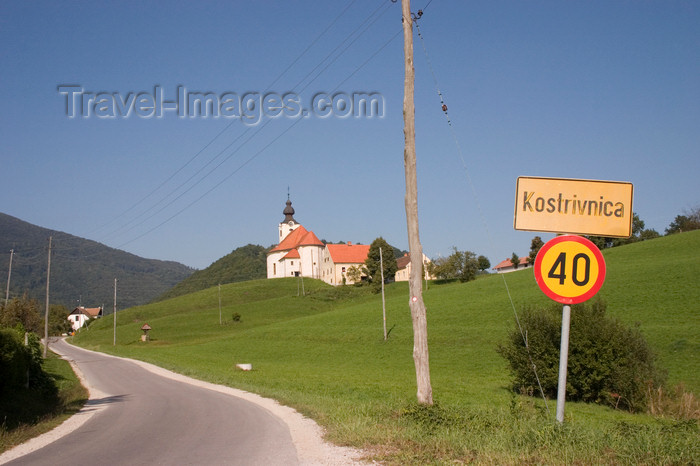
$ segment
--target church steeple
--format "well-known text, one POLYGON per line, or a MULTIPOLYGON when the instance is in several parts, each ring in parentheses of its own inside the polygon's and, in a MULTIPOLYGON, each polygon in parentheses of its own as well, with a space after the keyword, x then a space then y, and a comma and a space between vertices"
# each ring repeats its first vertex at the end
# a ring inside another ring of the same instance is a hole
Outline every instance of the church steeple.
POLYGON ((284 218, 280 224, 278 229, 279 233, 279 240, 280 242, 292 231, 298 226, 300 225, 293 217, 295 211, 293 207, 289 195, 288 191, 288 198, 286 202, 286 206, 283 210, 284 218))
POLYGON ((293 209, 292 204, 288 194, 288 199, 286 202, 286 206, 283 211, 284 217, 283 223, 288 223, 291 221, 295 223, 297 223, 293 216, 295 212, 294 207, 293 209))

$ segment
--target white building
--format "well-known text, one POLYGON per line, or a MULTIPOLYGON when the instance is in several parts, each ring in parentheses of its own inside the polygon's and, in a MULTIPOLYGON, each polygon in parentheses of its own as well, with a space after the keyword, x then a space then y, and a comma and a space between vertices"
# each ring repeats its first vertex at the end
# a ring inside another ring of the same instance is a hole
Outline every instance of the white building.
MULTIPOLYGON (((362 270, 370 248, 370 245, 354 245, 349 242, 346 244, 327 244, 324 249, 323 253, 322 268, 322 274, 321 278, 327 283, 333 285, 352 284, 356 282, 347 275, 348 270, 352 267, 356 267, 362 270)), ((366 275, 361 273, 361 277, 366 275)))
POLYGON ((267 278, 278 278, 299 276, 320 279, 333 285, 350 284, 354 282, 347 277, 347 270, 353 266, 361 267, 366 259, 370 245, 336 244, 324 245, 313 232, 308 230, 293 218, 295 211, 289 198, 283 211, 284 219, 278 225, 279 244, 268 253, 267 260, 267 278))
POLYGON ((102 317, 103 313, 102 307, 92 308, 86 308, 82 306, 78 306, 69 314, 68 318, 74 331, 76 331, 82 327, 85 323, 91 319, 96 318, 102 317))
POLYGON ((314 278, 321 278, 320 265, 321 257, 325 246, 312 231, 307 230, 293 218, 295 212, 291 205, 291 201, 288 199, 283 213, 285 217, 278 227, 279 239, 279 244, 268 253, 267 260, 267 278, 278 278, 300 276, 314 278))
POLYGON ((497 273, 507 273, 512 272, 517 270, 521 270, 530 267, 534 264, 529 264, 529 256, 524 256, 519 258, 519 263, 518 268, 514 267, 513 263, 510 258, 508 258, 502 261, 493 268, 497 273))
MULTIPOLYGON (((395 281, 408 281, 410 276, 412 266, 410 260, 410 254, 406 253, 401 257, 397 259, 397 272, 395 276, 395 281)), ((423 253, 423 263, 424 275, 423 279, 428 280, 432 280, 436 278, 433 276, 429 275, 427 267, 431 260, 423 253)))

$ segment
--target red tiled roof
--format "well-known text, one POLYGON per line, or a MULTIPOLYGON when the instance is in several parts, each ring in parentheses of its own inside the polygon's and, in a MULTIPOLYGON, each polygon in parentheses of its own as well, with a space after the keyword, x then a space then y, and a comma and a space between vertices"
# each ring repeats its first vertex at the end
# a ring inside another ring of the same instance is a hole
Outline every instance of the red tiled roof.
POLYGON ((284 256, 279 260, 287 259, 300 258, 300 255, 297 249, 296 248, 291 250, 284 256))
POLYGON ((323 247, 324 245, 312 231, 308 231, 301 239, 298 244, 298 246, 308 246, 310 245, 321 246, 323 247))
POLYGON ((290 250, 297 247, 302 239, 308 232, 304 227, 300 225, 286 236, 276 247, 271 250, 271 252, 290 250))
POLYGON ((367 257, 370 247, 369 245, 330 244, 327 244, 326 246, 334 263, 363 263, 367 257))
MULTIPOLYGON (((493 266, 494 271, 502 268, 510 267, 514 266, 510 258, 507 258, 494 267, 493 266)), ((519 266, 526 265, 530 262, 528 258, 530 256, 519 257, 519 266)))
POLYGON ((80 306, 75 308, 71 314, 83 314, 93 318, 99 316, 102 310, 100 307, 92 308, 87 308, 80 306))

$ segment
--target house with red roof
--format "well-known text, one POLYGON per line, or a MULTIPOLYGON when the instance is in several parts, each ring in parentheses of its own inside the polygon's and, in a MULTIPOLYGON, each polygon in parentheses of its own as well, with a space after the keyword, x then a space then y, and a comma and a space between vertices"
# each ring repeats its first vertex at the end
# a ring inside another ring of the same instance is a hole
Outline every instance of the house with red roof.
POLYGON ((349 268, 353 266, 361 267, 366 259, 370 245, 336 244, 324 245, 312 231, 308 230, 294 219, 295 211, 289 198, 283 211, 284 218, 278 226, 279 244, 270 250, 267 257, 267 278, 278 278, 299 276, 320 279, 332 285, 349 284, 354 283, 346 275, 349 268))
POLYGON ((321 278, 326 282, 332 285, 352 284, 356 282, 347 275, 349 267, 357 267, 361 270, 368 255, 370 245, 360 245, 349 242, 346 244, 327 244, 323 252, 322 269, 322 274, 321 278))
POLYGON ((103 313, 102 307, 91 308, 87 308, 82 306, 78 306, 69 314, 67 318, 71 324, 74 331, 76 331, 82 327, 89 320, 97 318, 102 317, 103 313))
POLYGON ((519 258, 519 264, 516 270, 510 257, 502 261, 493 268, 497 273, 506 273, 524 269, 533 265, 529 263, 528 256, 524 256, 519 258))

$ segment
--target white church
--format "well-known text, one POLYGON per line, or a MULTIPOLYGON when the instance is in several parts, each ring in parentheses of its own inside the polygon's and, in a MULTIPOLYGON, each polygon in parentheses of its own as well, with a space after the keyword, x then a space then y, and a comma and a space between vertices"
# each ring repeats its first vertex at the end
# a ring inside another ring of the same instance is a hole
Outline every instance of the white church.
POLYGON ((346 274, 350 267, 362 267, 369 251, 370 245, 336 244, 324 245, 312 231, 308 230, 294 219, 295 210, 292 206, 292 202, 288 199, 283 211, 284 219, 278 224, 278 232, 279 244, 268 253, 267 260, 267 279, 299 276, 320 279, 332 285, 350 284, 354 283, 346 274))

